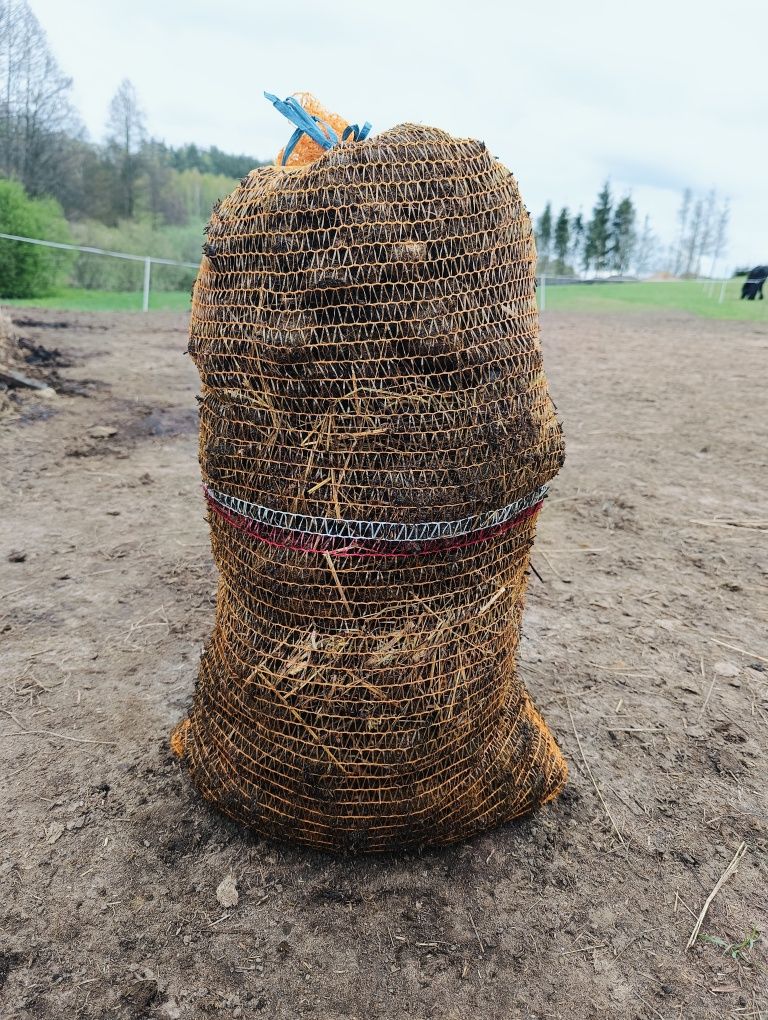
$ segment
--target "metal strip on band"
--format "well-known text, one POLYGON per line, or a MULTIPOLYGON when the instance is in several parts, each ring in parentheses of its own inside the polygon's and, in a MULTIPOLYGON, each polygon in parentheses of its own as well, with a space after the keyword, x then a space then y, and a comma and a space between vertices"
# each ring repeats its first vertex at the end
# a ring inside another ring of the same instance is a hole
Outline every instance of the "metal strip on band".
POLYGON ((454 521, 425 522, 414 524, 345 520, 308 516, 266 507, 224 493, 204 485, 205 496, 227 510, 240 516, 257 522, 267 527, 295 532, 303 535, 357 541, 419 543, 462 536, 501 525, 517 517, 543 500, 548 490, 546 485, 540 486, 525 496, 499 509, 468 516, 454 521))

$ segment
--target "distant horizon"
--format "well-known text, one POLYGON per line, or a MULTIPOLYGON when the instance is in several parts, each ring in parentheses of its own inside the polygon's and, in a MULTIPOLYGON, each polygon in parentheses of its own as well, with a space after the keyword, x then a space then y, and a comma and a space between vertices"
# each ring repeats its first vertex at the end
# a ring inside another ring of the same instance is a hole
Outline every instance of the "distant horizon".
POLYGON ((384 9, 333 0, 321 7, 297 0, 289 20, 278 10, 256 8, 238 0, 221 0, 215 15, 202 2, 158 4, 135 0, 128 18, 97 0, 30 0, 57 60, 74 82, 73 99, 91 140, 102 141, 110 98, 124 76, 136 85, 151 136, 174 147, 190 144, 270 161, 286 141, 291 128, 262 97, 264 89, 286 95, 305 88, 352 121, 371 120, 376 133, 404 120, 434 124, 456 135, 478 137, 515 173, 531 215, 537 217, 548 201, 588 216, 601 184, 609 179, 614 195, 632 194, 640 228, 646 214, 664 246, 674 243, 682 191, 689 186, 701 198, 712 188, 731 201, 730 243, 717 275, 741 265, 768 263, 768 196, 763 181, 764 147, 760 127, 768 112, 768 97, 762 87, 762 34, 741 29, 759 9, 752 0, 741 6, 738 19, 707 17, 707 5, 647 3, 642 16, 617 17, 614 9, 598 0, 589 0, 577 10, 556 0, 545 11, 517 11, 483 0, 468 9, 454 0, 426 0, 417 6, 393 0, 384 9))

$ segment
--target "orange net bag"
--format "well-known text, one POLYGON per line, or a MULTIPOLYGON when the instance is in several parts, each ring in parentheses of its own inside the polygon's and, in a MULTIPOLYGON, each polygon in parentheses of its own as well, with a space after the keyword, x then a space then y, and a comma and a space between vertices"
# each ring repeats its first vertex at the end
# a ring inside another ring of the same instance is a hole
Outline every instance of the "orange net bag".
MULTIPOLYGON (((328 110, 311 93, 302 92, 294 94, 294 98, 311 117, 317 119, 321 125, 330 126, 336 133, 338 137, 342 137, 346 129, 350 126, 348 121, 344 120, 341 116, 328 110)), ((312 162, 321 156, 325 150, 323 146, 309 135, 304 132, 298 140, 289 155, 285 156, 287 146, 280 150, 275 161, 277 165, 300 166, 312 162)))
POLYGON ((530 222, 512 175, 477 141, 459 140, 435 129, 405 124, 367 140, 340 142, 306 165, 258 168, 214 211, 194 292, 189 348, 201 375, 200 460, 208 503, 213 554, 220 573, 215 628, 203 654, 192 710, 171 741, 201 793, 225 813, 267 835, 330 850, 376 851, 454 841, 515 817, 555 797, 566 780, 566 762, 518 676, 516 658, 531 546, 545 489, 563 461, 563 438, 543 373, 535 298, 535 251, 530 222))

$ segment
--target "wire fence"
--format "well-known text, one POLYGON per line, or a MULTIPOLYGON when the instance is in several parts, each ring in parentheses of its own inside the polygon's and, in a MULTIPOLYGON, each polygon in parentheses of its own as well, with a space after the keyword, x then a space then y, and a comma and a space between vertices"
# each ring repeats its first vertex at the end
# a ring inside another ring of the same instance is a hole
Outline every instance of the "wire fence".
POLYGON ((28 237, 0 232, 0 238, 8 240, 42 246, 50 248, 109 257, 143 263, 142 310, 148 312, 151 287, 152 265, 159 265, 181 267, 197 270, 198 264, 153 256, 141 255, 112 251, 91 246, 85 246, 28 237))
POLYGON ((547 288, 558 287, 584 287, 629 284, 636 286, 651 282, 672 286, 679 284, 689 284, 693 283, 701 285, 709 297, 717 296, 717 304, 723 304, 726 294, 726 287, 732 278, 698 278, 690 280, 682 280, 674 278, 663 280, 642 280, 636 277, 585 278, 574 276, 541 273, 536 277, 538 306, 540 311, 545 311, 547 306, 547 288))
MULTIPOLYGON (((635 277, 619 276, 586 279, 579 276, 542 272, 536 278, 536 300, 541 312, 546 311, 548 306, 548 291, 556 288, 561 294, 579 291, 586 296, 594 287, 601 289, 606 285, 628 285, 642 289, 652 283, 666 287, 683 289, 684 285, 699 285, 708 305, 721 304, 735 295, 727 293, 727 285, 734 282, 728 278, 704 277, 695 281, 682 281, 672 278, 661 281, 644 281, 635 277)), ((0 239, 90 255, 104 256, 143 264, 143 273, 141 280, 142 311, 149 311, 153 266, 170 266, 198 271, 198 262, 189 262, 152 255, 138 255, 128 252, 118 252, 89 245, 73 245, 58 241, 48 241, 41 238, 29 238, 14 234, 0 234, 0 239)), ((560 297, 556 301, 553 294, 549 303, 556 308, 566 307, 560 297)), ((123 288, 127 293, 131 293, 130 288, 123 288)), ((168 290, 167 286, 159 290, 168 290)))

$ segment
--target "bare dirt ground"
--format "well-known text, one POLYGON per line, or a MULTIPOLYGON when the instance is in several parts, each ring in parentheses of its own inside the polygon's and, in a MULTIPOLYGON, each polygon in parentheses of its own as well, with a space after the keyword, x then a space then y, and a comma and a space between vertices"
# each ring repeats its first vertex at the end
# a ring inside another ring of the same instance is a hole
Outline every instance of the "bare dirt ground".
POLYGON ((765 394, 768 328, 668 315, 594 318, 547 314, 543 328, 546 363, 567 434, 568 460, 542 516, 524 630, 521 671, 570 760, 572 778, 563 798, 534 816, 449 850, 374 859, 338 859, 260 841, 205 807, 168 751, 167 734, 189 704, 201 645, 212 626, 214 583, 196 461, 196 376, 185 350, 185 317, 57 313, 25 310, 16 314, 18 333, 60 356, 27 365, 62 391, 57 397, 6 395, 0 426, 2 533, 0 540, 0 751, 3 773, 0 896, 0 1014, 4 1018, 273 1018, 453 1020, 768 1018, 768 796, 766 792, 768 689, 765 394), (707 937, 685 952, 696 916, 742 842, 747 854, 713 900, 701 930, 707 937), (228 875, 237 883, 238 905, 224 909, 215 891, 228 875))

